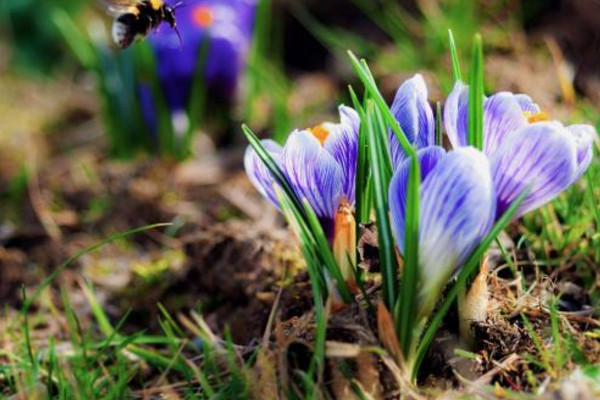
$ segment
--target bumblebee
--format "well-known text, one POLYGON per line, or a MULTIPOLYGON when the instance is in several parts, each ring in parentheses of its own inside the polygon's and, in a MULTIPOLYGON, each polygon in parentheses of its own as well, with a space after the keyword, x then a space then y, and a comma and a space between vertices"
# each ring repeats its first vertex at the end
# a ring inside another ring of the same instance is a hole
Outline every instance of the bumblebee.
POLYGON ((126 49, 136 40, 142 39, 159 26, 163 22, 168 23, 171 28, 175 30, 180 39, 175 17, 175 10, 177 6, 170 6, 161 0, 106 0, 109 11, 115 16, 112 27, 112 37, 116 45, 121 49, 126 49))

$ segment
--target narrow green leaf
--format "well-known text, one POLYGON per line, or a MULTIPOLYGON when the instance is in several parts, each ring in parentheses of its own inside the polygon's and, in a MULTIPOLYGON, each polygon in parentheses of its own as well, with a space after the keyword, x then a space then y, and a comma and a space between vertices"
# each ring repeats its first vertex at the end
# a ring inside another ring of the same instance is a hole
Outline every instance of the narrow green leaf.
POLYGON ((50 16, 52 21, 79 62, 86 68, 91 69, 95 69, 98 63, 96 57, 96 53, 88 37, 84 34, 77 27, 67 12, 63 9, 58 7, 52 9, 50 16))
POLYGON ((448 37, 451 56, 452 64, 452 69, 454 81, 462 81, 462 76, 460 68, 460 64, 459 60, 456 46, 453 34, 451 28, 448 31, 448 37))
POLYGON ((206 62, 208 57, 210 44, 208 39, 208 35, 203 35, 199 49, 198 48, 196 67, 195 67, 191 91, 187 109, 189 120, 189 126, 185 134, 183 142, 179 148, 178 157, 181 159, 187 157, 191 151, 193 136, 199 126, 205 115, 208 91, 205 79, 206 73, 206 62))
POLYGON ((441 104, 438 100, 438 102, 436 102, 436 138, 435 142, 437 146, 443 146, 443 130, 442 115, 441 104))
POLYGON ((313 377, 315 370, 320 377, 324 368, 326 329, 327 320, 325 311, 324 302, 327 297, 328 291, 326 280, 322 272, 321 263, 319 260, 319 256, 316 252, 316 245, 311 236, 311 232, 290 200, 282 190, 278 188, 276 190, 282 211, 293 230, 299 238, 301 245, 301 250, 305 259, 312 289, 315 311, 316 331, 313 352, 313 356, 309 368, 309 375, 313 377))
POLYGON ((483 58, 482 41, 481 37, 478 33, 474 39, 472 55, 472 64, 470 72, 469 98, 468 117, 468 144, 480 150, 483 150, 483 112, 484 90, 484 69, 483 58))
POLYGON ((45 288, 66 268, 81 257, 98 249, 109 243, 122 239, 141 232, 171 225, 170 223, 159 223, 145 226, 114 234, 84 249, 77 252, 60 265, 47 277, 43 281, 36 289, 32 296, 26 299, 20 311, 22 315, 26 314, 30 307, 37 299, 45 288))
POLYGON ((158 150, 161 155, 166 156, 176 156, 176 139, 171 114, 157 70, 157 64, 155 55, 149 43, 144 41, 137 44, 133 49, 138 73, 141 78, 150 88, 154 102, 154 109, 157 121, 156 125, 158 141, 158 150))
POLYGON ((409 360, 411 366, 411 379, 414 380, 429 346, 435 335, 444 317, 457 297, 459 293, 465 286, 469 277, 473 274, 479 266, 479 262, 491 244, 497 236, 512 220, 519 207, 529 192, 530 188, 527 188, 511 205, 508 209, 496 223, 488 234, 481 242, 464 264, 455 282, 450 289, 438 310, 434 314, 428 327, 419 342, 415 355, 414 360, 409 360))
POLYGON ((405 252, 401 291, 399 299, 399 315, 395 315, 396 329, 399 333, 401 346, 405 355, 408 355, 411 348, 413 337, 412 337, 416 314, 419 278, 419 257, 418 253, 419 241, 419 226, 420 212, 419 208, 420 186, 421 175, 418 157, 412 157, 408 181, 405 226, 405 252))
POLYGON ((378 230, 380 261, 382 271, 383 291, 384 301, 389 310, 392 310, 397 298, 396 294, 398 283, 398 266, 396 258, 395 247, 391 230, 388 212, 388 189, 391 176, 390 166, 386 165, 383 157, 381 155, 388 149, 382 149, 383 143, 378 139, 378 135, 385 135, 387 132, 377 132, 377 129, 381 129, 381 125, 378 120, 378 110, 372 100, 367 101, 367 119, 366 119, 371 172, 373 179, 372 191, 376 215, 376 221, 378 230))
POLYGON ((365 61, 360 62, 351 51, 348 51, 351 63, 359 78, 374 101, 383 117, 387 125, 391 128, 405 152, 409 156, 413 156, 415 151, 403 131, 378 89, 371 73, 365 61))

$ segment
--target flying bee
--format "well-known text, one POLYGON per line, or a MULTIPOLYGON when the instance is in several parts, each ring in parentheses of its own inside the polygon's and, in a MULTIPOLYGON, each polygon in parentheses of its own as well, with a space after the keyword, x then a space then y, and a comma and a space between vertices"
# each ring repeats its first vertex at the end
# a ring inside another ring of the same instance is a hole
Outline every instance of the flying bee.
POLYGON ((181 3, 171 6, 160 0, 104 0, 109 10, 115 17, 112 27, 112 37, 116 45, 121 49, 126 49, 136 40, 142 39, 159 26, 163 22, 168 23, 171 28, 174 29, 181 43, 181 38, 178 31, 175 16, 175 10, 181 3))

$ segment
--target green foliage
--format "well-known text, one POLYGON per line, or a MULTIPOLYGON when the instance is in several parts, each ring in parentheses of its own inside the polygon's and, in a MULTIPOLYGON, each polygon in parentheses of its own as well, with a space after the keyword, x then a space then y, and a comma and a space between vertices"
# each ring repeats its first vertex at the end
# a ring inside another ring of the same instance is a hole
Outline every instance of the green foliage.
POLYGON ((420 273, 419 260, 420 192, 421 175, 419 162, 417 156, 412 156, 407 189, 404 254, 405 254, 402 280, 401 295, 395 308, 400 310, 394 316, 396 319, 396 329, 399 333, 399 338, 405 355, 410 354, 413 341, 417 338, 413 337, 418 315, 417 310, 417 302, 419 294, 420 273))
POLYGON ((484 73, 483 54, 481 37, 478 33, 473 41, 472 64, 470 72, 469 99, 468 122, 468 144, 480 150, 483 150, 483 118, 484 112, 483 108, 484 98, 484 73))
POLYGON ((272 129, 272 136, 275 141, 282 143, 290 130, 292 125, 288 107, 288 102, 292 89, 292 84, 284 72, 283 61, 283 28, 282 19, 274 15, 272 0, 259 0, 256 13, 252 45, 248 59, 247 89, 245 98, 243 102, 243 110, 244 119, 252 125, 259 119, 266 98, 272 109, 272 115, 269 125, 272 129))
POLYGON ((81 9, 83 2, 76 0, 5 0, 0 3, 0 33, 3 39, 7 39, 11 47, 11 59, 12 67, 20 73, 43 76, 54 72, 65 62, 65 55, 63 51, 60 34, 49 17, 53 9, 59 8, 70 15, 77 15, 81 9))

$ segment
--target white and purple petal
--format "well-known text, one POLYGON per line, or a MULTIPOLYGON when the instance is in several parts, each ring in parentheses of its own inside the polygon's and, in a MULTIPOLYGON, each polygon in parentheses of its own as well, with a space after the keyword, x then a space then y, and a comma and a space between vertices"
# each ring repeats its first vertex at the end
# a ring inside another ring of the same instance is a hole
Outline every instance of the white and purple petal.
POLYGON ((446 133, 453 148, 463 147, 468 145, 468 101, 469 97, 468 86, 461 82, 457 81, 452 91, 449 95, 444 105, 443 116, 446 133))
MULTIPOLYGON (((245 152, 244 159, 244 164, 246 172, 249 178, 258 191, 276 207, 279 208, 278 199, 273 186, 275 183, 273 178, 267 167, 258 156, 252 147, 248 146, 245 152)), ((271 155, 277 163, 280 163, 280 159, 282 150, 281 146, 272 140, 268 139, 266 140, 262 140, 262 143, 265 148, 271 155)))
MULTIPOLYGON (((392 217, 392 227, 398 248, 402 253, 404 249, 405 212, 407 187, 411 162, 407 158, 396 171, 390 183, 389 192, 388 196, 389 200, 390 213, 392 217)), ((425 181, 431 172, 446 153, 442 147, 436 146, 432 146, 419 150, 417 154, 421 171, 421 182, 425 181)))
POLYGON ((338 109, 340 117, 341 124, 348 126, 358 133, 360 126, 360 118, 357 112, 352 108, 344 105, 340 105, 338 109))
POLYGON ((295 131, 290 134, 281 154, 281 166, 298 197, 307 200, 317 215, 323 220, 332 220, 338 207, 342 194, 343 170, 332 155, 322 147, 318 140, 309 131, 295 131))
POLYGON ((575 141, 577 158, 577 168, 571 182, 574 182, 580 178, 585 172, 591 163, 593 155, 593 146, 594 138, 596 135, 596 131, 593 126, 585 124, 577 124, 566 127, 572 134, 575 141))
POLYGON ((539 106, 535 103, 533 101, 530 96, 523 94, 515 94, 514 97, 517 101, 520 107, 522 112, 526 112, 532 114, 539 113, 541 110, 539 106))
MULTIPOLYGON (((414 77, 404 82, 400 87, 397 92, 391 108, 392 112, 410 143, 414 144, 418 148, 423 148, 435 144, 435 123, 433 111, 428 101, 428 94, 427 87, 423 78, 420 74, 416 74, 414 77)), ((390 148, 390 152, 394 166, 398 167, 406 157, 404 151, 394 133, 390 130, 389 134, 390 148)))
POLYGON ((484 103, 484 153, 489 156, 493 154, 508 137, 519 129, 527 125, 528 123, 520 106, 516 98, 512 93, 506 92, 501 92, 493 95, 486 99, 484 103))
POLYGON ((545 204, 557 196, 571 184, 577 168, 577 158, 575 141, 570 132, 558 122, 539 122, 520 129, 505 140, 502 145, 491 157, 492 173, 497 194, 497 216, 500 217, 524 190, 529 186, 529 192, 517 212, 517 217, 545 204))
POLYGON ((449 153, 440 160, 436 167, 424 181, 421 190, 419 259, 424 293, 435 289, 440 290, 454 272, 467 258, 491 228, 495 216, 496 198, 490 170, 489 160, 484 154, 474 148, 466 147, 449 153))
POLYGON ((339 106, 341 124, 332 124, 328 125, 330 132, 323 146, 330 153, 340 166, 343 174, 342 185, 342 192, 348 202, 354 206, 355 196, 356 171, 358 156, 358 138, 360 122, 359 116, 351 107, 339 106))

